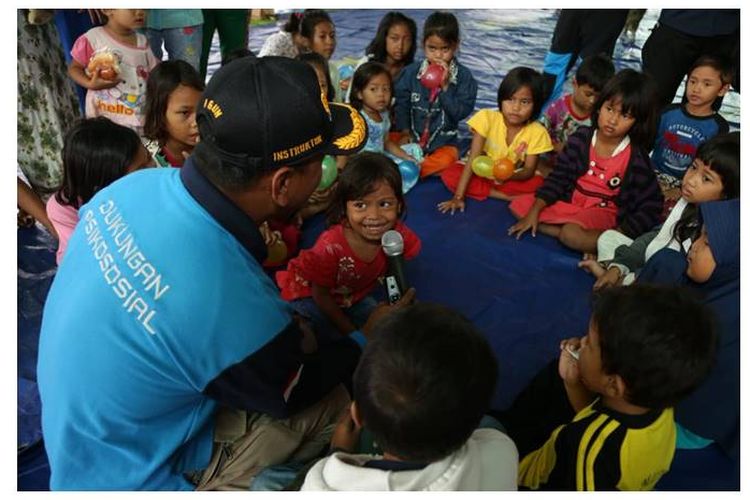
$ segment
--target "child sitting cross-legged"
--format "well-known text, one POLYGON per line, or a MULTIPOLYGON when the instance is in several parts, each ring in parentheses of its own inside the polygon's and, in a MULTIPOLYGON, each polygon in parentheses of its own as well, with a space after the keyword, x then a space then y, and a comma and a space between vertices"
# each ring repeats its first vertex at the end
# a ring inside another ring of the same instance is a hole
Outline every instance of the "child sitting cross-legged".
POLYGON ((374 328, 354 376, 353 402, 335 430, 331 442, 332 453, 311 467, 302 486, 302 490, 356 490, 375 491, 398 490, 516 490, 518 455, 513 442, 496 428, 477 428, 488 407, 497 380, 497 364, 487 342, 471 323, 459 314, 437 304, 421 303, 400 310, 384 318, 374 328), (363 427, 383 451, 382 455, 355 453, 363 427))
POLYGON ((651 490, 670 467, 674 454, 677 434, 673 406, 692 392, 706 377, 713 363, 717 345, 717 334, 711 313, 686 290, 672 287, 638 285, 605 289, 594 296, 593 311, 585 337, 565 339, 560 343, 561 357, 539 373, 508 410, 498 415, 518 447, 521 460, 519 467, 519 486, 532 489, 559 490, 651 490))

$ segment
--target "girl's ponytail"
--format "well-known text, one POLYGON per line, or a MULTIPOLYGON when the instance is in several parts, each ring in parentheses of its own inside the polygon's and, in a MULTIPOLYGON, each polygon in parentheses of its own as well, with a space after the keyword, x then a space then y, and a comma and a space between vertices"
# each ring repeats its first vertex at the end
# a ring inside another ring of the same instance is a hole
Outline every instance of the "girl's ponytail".
POLYGON ((303 13, 299 12, 292 12, 289 17, 287 21, 282 28, 285 32, 294 34, 299 32, 303 16, 303 13))

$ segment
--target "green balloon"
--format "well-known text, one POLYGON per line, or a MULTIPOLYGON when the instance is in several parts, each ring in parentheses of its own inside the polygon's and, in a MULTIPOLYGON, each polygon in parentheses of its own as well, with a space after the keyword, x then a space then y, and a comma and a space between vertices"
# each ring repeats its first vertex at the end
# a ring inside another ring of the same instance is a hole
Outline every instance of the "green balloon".
POLYGON ((477 176, 493 179, 493 163, 490 157, 485 155, 475 157, 472 163, 472 170, 477 176))
POLYGON ((317 188, 318 191, 324 190, 331 186, 336 179, 338 174, 338 170, 336 164, 336 160, 332 156, 326 155, 323 160, 322 165, 322 174, 321 179, 317 188))

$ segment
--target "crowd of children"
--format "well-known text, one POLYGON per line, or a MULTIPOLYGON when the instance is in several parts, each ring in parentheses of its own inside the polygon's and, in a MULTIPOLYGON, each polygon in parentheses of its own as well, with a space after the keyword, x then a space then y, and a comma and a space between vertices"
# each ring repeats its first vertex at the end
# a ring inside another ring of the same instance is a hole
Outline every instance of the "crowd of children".
MULTIPOLYGON (((360 331, 378 304, 371 293, 387 268, 380 237, 392 229, 402 234, 406 260, 420 253, 421 239, 400 220, 406 210, 405 179, 416 168, 420 177, 438 174, 453 197, 436 205, 440 213, 464 212, 467 200, 503 199, 518 221, 506 231, 514 237, 541 232, 584 254, 580 267, 596 276, 594 308, 586 336, 561 341, 561 357, 541 372, 510 408, 486 419, 497 376, 497 362, 482 335, 462 316, 435 304, 419 304, 398 312, 377 325, 353 379, 352 405, 334 433, 330 455, 311 466, 302 489, 335 490, 444 489, 651 489, 669 468, 677 443, 715 441, 727 449, 736 445, 732 420, 714 431, 695 415, 707 393, 701 384, 738 384, 737 338, 731 323, 738 321, 738 264, 739 132, 728 134, 727 122, 711 107, 716 98, 726 94, 733 76, 729 65, 718 56, 701 56, 689 70, 684 101, 658 112, 655 84, 646 74, 628 68, 617 72, 610 58, 598 54, 582 60, 573 79, 573 91, 542 109, 547 98, 542 73, 520 65, 499 80, 496 109, 474 109, 478 85, 470 70, 457 59, 461 36, 457 18, 449 12, 433 12, 423 24, 420 59, 416 23, 401 12, 387 13, 350 79, 342 79, 331 59, 336 48, 336 26, 324 10, 293 12, 281 31, 269 37, 258 55, 297 58, 314 68, 324 101, 348 101, 367 123, 366 153, 335 159, 338 177, 332 186, 317 190, 293 222, 272 222, 261 229, 267 246, 285 240, 287 253, 272 265, 280 292, 300 316, 311 320, 319 344, 349 336, 363 343, 360 331), (302 219, 326 210, 328 226, 312 247, 295 255, 302 219), (513 173, 503 178, 478 176, 474 166, 480 157, 510 162, 513 173), (464 119, 472 134, 471 144, 462 161, 457 127, 464 119), (648 286, 644 282, 689 285, 699 290, 700 301, 679 290, 648 286), (381 449, 375 454, 361 445, 360 434, 368 432, 381 449), (429 71, 440 76, 430 89, 422 80, 429 71), (724 367, 711 372, 715 350, 724 367)), ((65 139, 62 188, 46 204, 49 217, 59 237, 58 263, 78 218, 77 209, 114 180, 146 166, 180 167, 200 140, 195 116, 205 84, 194 66, 179 60, 158 62, 143 34, 145 11, 133 9, 102 9, 106 22, 82 35, 73 46, 69 77, 87 89, 85 119, 72 126, 65 139)), ((737 411, 733 391, 720 406, 727 414, 737 411)))

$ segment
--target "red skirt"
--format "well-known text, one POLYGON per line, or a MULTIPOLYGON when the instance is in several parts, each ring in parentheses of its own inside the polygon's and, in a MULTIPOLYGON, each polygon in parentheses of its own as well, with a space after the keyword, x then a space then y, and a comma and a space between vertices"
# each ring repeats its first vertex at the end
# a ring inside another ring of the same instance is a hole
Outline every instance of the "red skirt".
MULTIPOLYGON (((531 178, 523 181, 506 181, 501 184, 496 184, 493 180, 482 177, 476 175, 472 175, 465 191, 465 196, 481 201, 486 199, 489 195, 491 190, 495 189, 509 196, 516 196, 531 193, 535 193, 536 189, 543 184, 543 179, 540 175, 535 175, 531 178)), ((464 163, 456 162, 441 173, 441 179, 449 190, 455 193, 462 173, 464 169, 464 163)))

